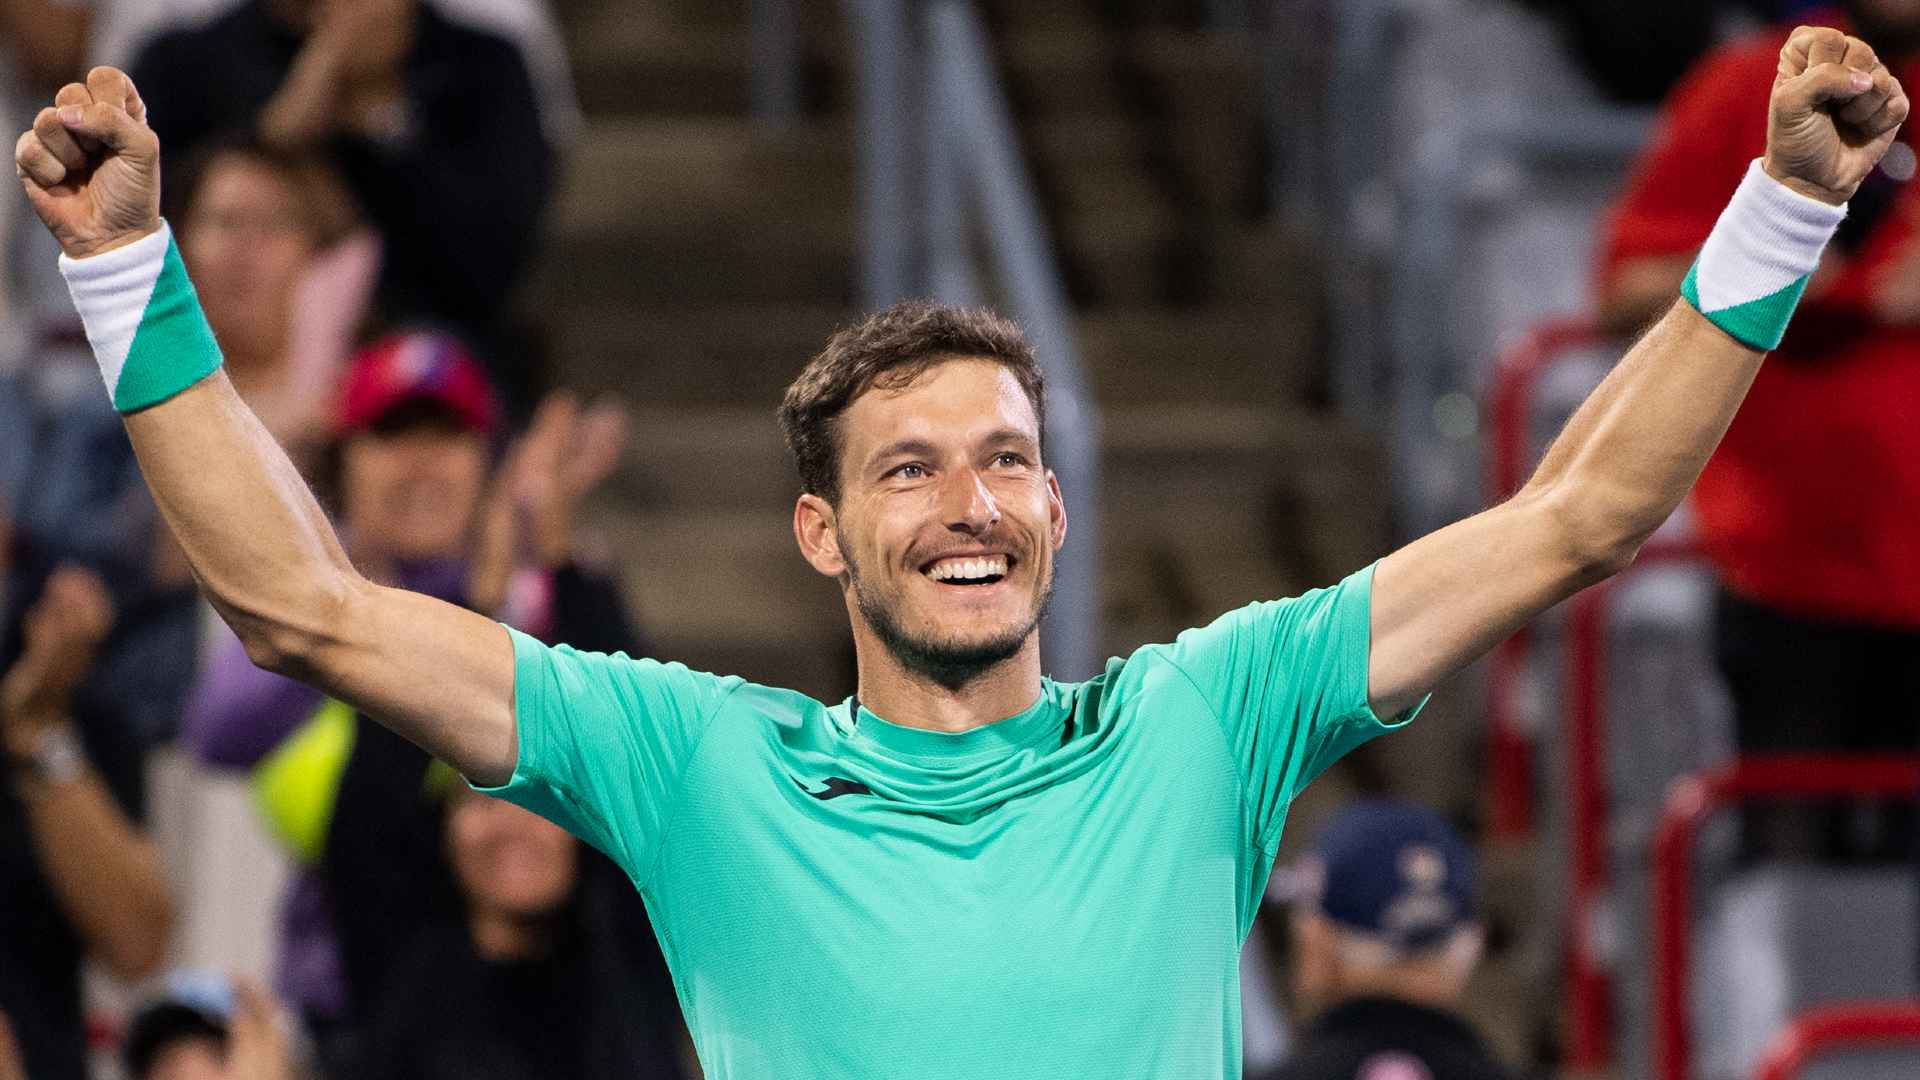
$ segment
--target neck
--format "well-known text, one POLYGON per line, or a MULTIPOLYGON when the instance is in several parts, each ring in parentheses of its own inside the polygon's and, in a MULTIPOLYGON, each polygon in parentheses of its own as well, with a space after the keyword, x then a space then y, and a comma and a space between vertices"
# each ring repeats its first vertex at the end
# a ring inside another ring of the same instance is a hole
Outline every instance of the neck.
POLYGON ((470 934, 477 952, 485 960, 500 963, 518 962, 539 959, 550 950, 552 942, 551 920, 540 916, 522 917, 503 912, 476 910, 469 917, 470 934))
POLYGON ((902 726, 957 734, 1011 717, 1030 708, 1040 696, 1042 675, 1038 632, 1030 635, 1017 654, 984 669, 958 685, 948 685, 907 668, 872 632, 856 612, 854 622, 859 703, 888 722, 902 726))
POLYGON ((1342 983, 1331 1004, 1339 1004, 1359 998, 1386 998, 1440 1010, 1451 1009, 1459 999, 1463 990, 1462 980, 1457 973, 1430 964, 1372 970, 1348 970, 1343 973, 1342 983))

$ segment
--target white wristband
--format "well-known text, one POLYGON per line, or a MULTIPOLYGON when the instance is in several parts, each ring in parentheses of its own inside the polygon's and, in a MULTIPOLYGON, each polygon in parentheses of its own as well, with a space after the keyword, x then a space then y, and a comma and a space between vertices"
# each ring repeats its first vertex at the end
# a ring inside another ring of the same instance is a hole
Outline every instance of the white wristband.
POLYGON ((1767 351, 1778 345, 1809 277, 1819 263, 1824 248, 1846 214, 1846 209, 1799 194, 1768 175, 1756 158, 1716 224, 1682 286, 1682 295, 1703 315, 1744 344, 1767 351))
POLYGON ((115 408, 125 414, 163 402, 206 377, 221 364, 219 350, 202 312, 166 222, 157 232, 123 247, 81 260, 62 255, 58 263, 94 351, 115 408))

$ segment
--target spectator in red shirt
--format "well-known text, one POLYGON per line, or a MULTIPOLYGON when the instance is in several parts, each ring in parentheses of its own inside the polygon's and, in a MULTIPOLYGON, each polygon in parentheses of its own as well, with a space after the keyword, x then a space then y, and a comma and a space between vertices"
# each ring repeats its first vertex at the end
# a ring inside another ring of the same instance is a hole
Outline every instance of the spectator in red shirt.
MULTIPOLYGON (((1740 752, 1912 749, 1917 741, 1911 703, 1920 695, 1920 234, 1920 192, 1913 190, 1914 153, 1898 144, 1862 186, 1784 341, 1769 360, 1693 493, 1699 532, 1723 579, 1715 646, 1734 699, 1740 752)), ((1727 45, 1704 58, 1677 87, 1607 226, 1599 283, 1602 324, 1622 333, 1635 331, 1667 306, 1730 193, 1765 143, 1764 111, 1785 27, 1727 45)), ((1837 812, 1795 816, 1768 809, 1748 816, 1745 855, 1861 854, 1891 857, 1904 851, 1906 829, 1886 826, 1863 835, 1837 812)), ((1920 76, 1920 0, 1853 0, 1805 21, 1857 28, 1904 81, 1920 76)))

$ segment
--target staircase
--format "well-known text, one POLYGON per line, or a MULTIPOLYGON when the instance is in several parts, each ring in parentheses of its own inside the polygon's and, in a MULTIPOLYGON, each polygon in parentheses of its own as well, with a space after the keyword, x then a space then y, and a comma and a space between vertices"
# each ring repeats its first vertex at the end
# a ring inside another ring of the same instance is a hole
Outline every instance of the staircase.
MULTIPOLYGON (((833 328, 855 317, 855 166, 845 21, 832 0, 805 0, 808 117, 787 137, 757 132, 749 116, 746 0, 572 0, 561 6, 588 120, 526 298, 550 330, 560 379, 581 389, 620 389, 638 415, 632 456, 594 515, 662 655, 835 699, 851 691, 851 649, 837 588, 801 562, 790 532, 795 481, 772 419, 782 389, 833 328)), ((1119 654, 1243 603, 1329 582, 1381 552, 1384 508, 1376 449, 1322 411, 1317 270, 1305 242, 1252 211, 1259 146, 1253 59, 1242 39, 1205 33, 1177 0, 1142 0, 1122 19, 1090 0, 999 0, 983 5, 1004 60, 1003 73, 1078 311, 1084 355, 1105 416, 1104 649, 1119 654)))

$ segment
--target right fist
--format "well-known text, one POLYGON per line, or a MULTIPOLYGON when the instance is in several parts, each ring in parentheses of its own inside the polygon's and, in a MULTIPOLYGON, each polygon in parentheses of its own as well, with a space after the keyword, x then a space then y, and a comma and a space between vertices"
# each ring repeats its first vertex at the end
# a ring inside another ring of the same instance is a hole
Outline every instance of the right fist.
POLYGON ((40 111, 32 128, 16 143, 16 168, 31 204, 68 256, 80 259, 126 245, 156 232, 160 225, 159 141, 146 122, 146 109, 128 76, 113 67, 97 67, 88 74, 85 84, 72 83, 59 90, 53 106, 40 111))

